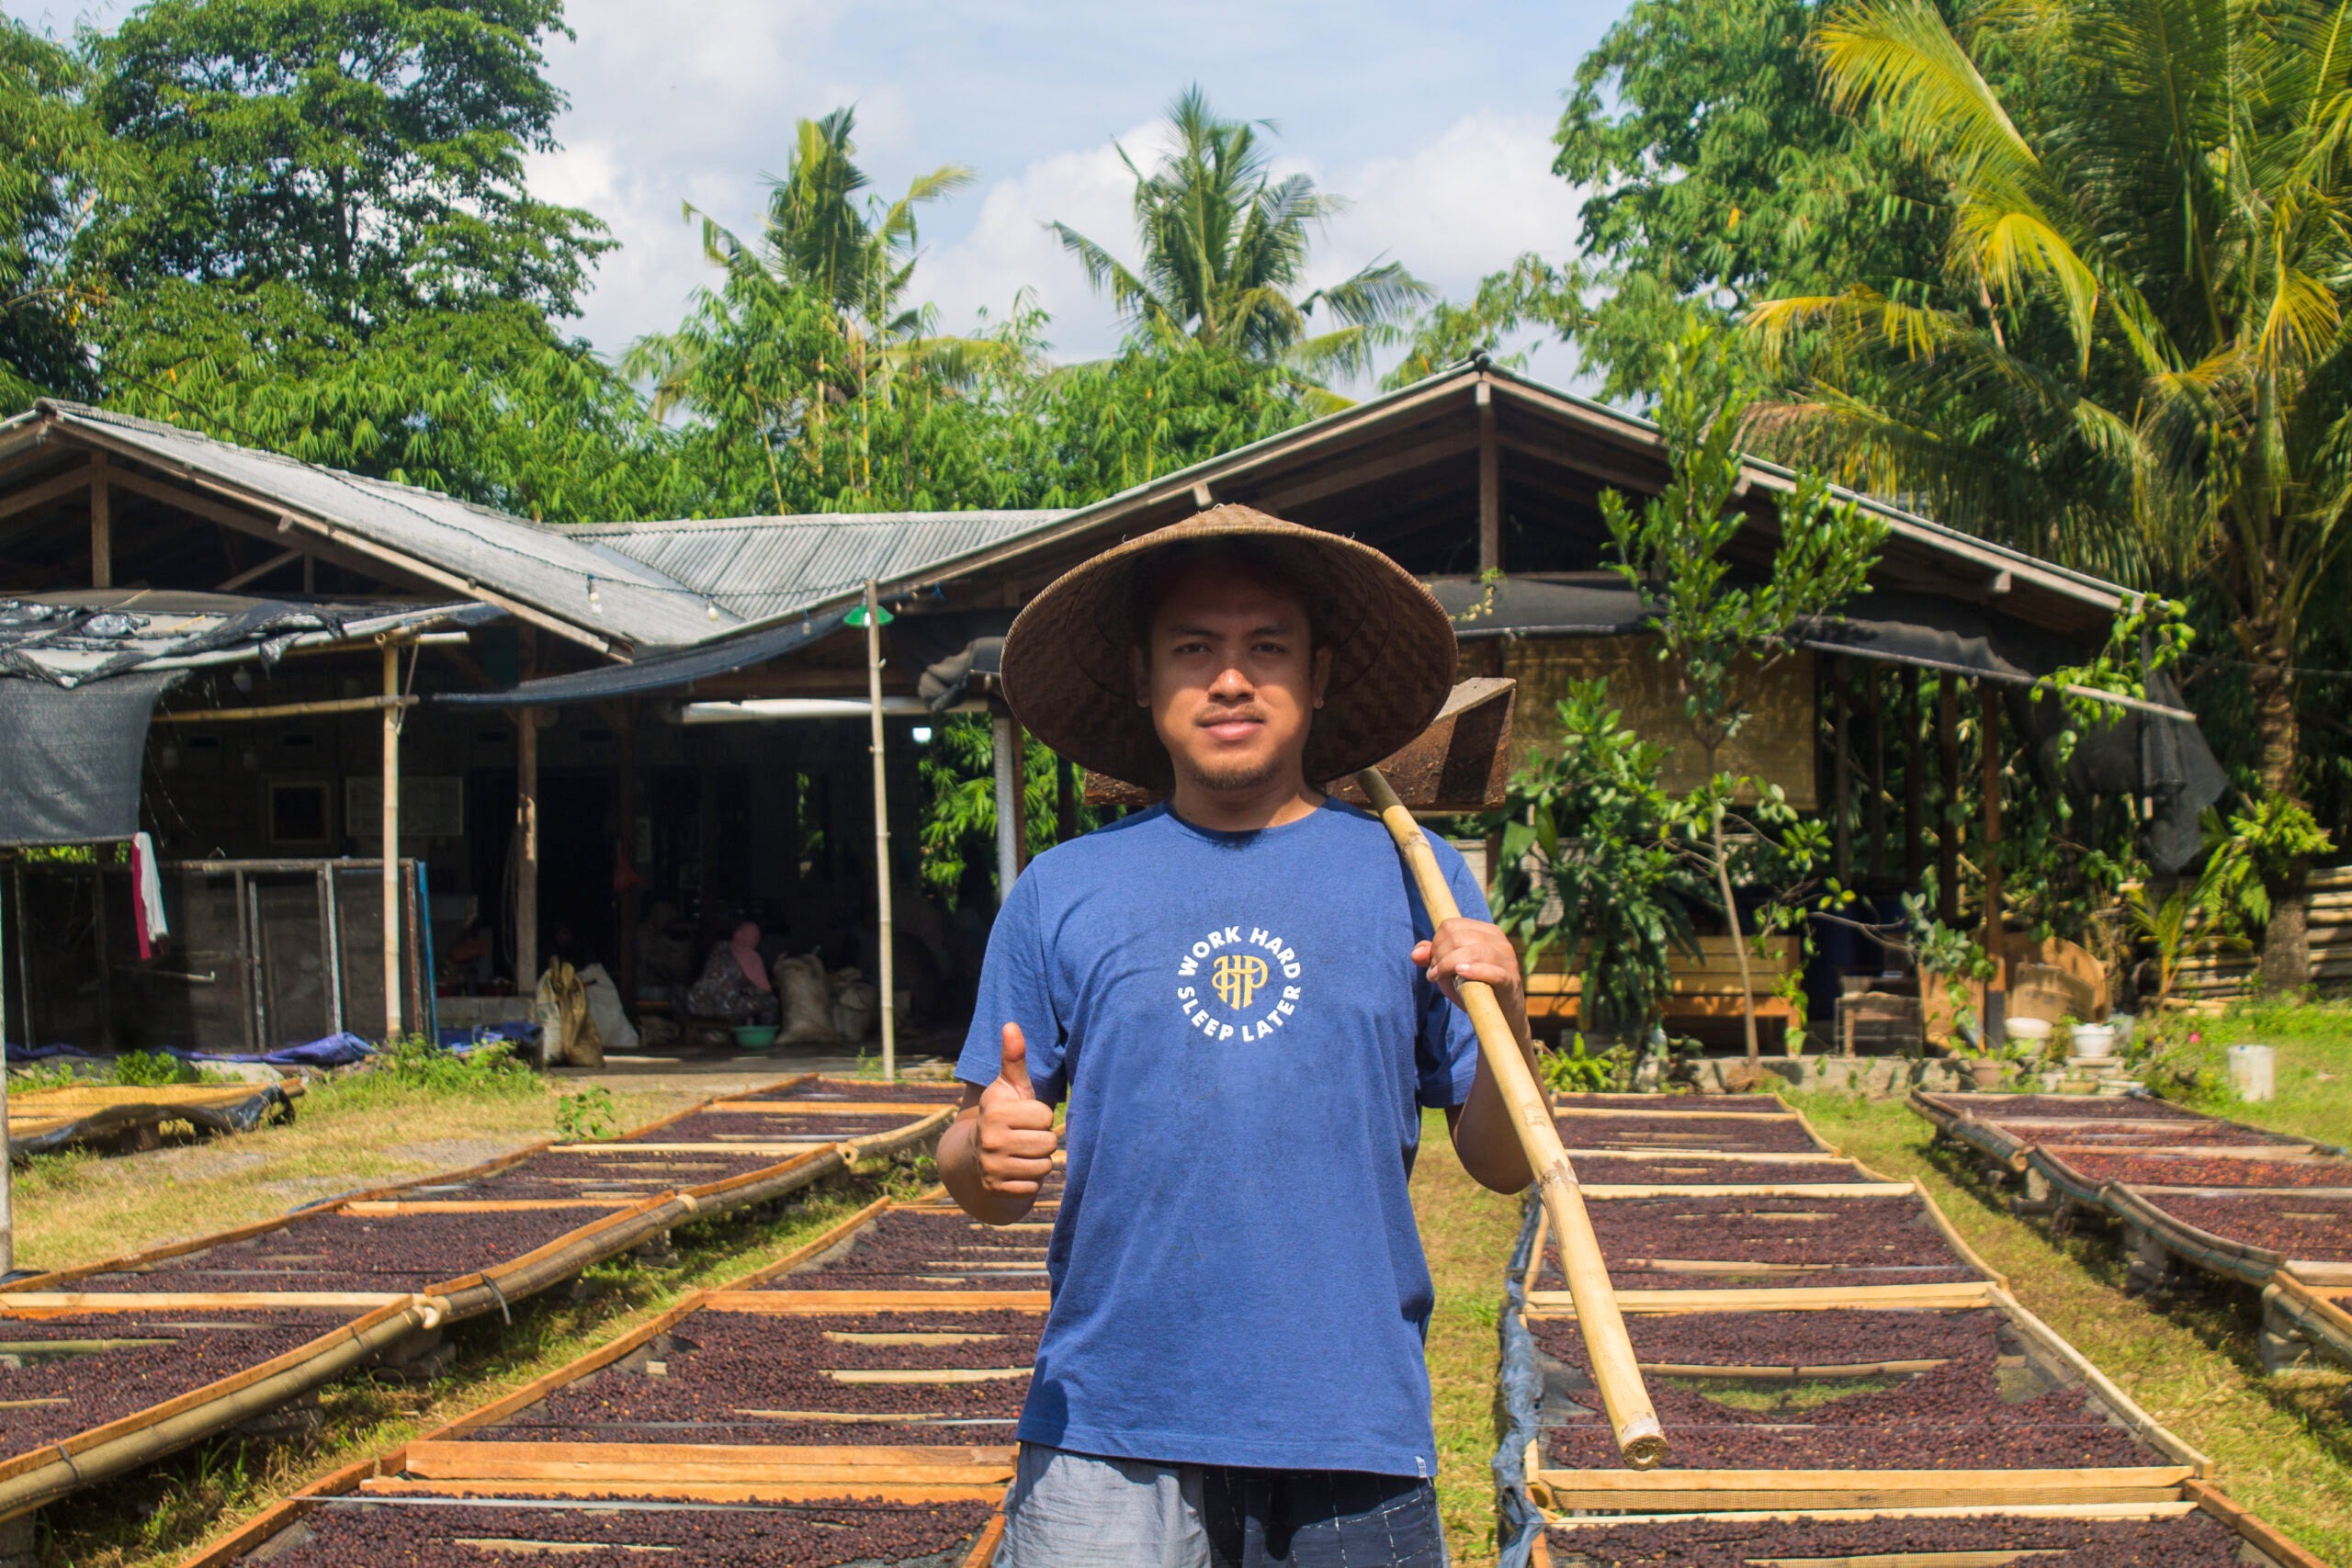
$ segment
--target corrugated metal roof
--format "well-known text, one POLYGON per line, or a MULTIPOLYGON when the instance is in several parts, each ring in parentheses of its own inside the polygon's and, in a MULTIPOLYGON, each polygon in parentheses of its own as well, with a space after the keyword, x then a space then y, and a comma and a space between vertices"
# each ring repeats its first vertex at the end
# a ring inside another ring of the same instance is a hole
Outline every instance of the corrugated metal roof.
POLYGON ((116 412, 59 400, 44 400, 33 412, 0 424, 0 448, 44 421, 79 432, 161 466, 199 475, 236 492, 392 551, 455 579, 457 586, 507 598, 596 636, 637 645, 673 645, 699 641, 740 625, 739 617, 701 595, 630 557, 595 549, 569 529, 542 525, 419 488, 358 476, 116 412))
POLYGON ((566 529, 568 536, 587 541, 601 552, 632 559, 714 599, 747 622, 769 619, 844 597, 870 578, 885 582, 905 579, 1065 518, 1066 511, 971 511, 942 513, 877 513, 581 525, 566 529))
POLYGON ((38 679, 66 689, 138 671, 182 670, 258 660, 272 664, 294 649, 364 643, 380 632, 445 626, 465 626, 500 618, 502 613, 474 603, 420 605, 376 601, 282 600, 262 596, 164 590, 100 588, 0 600, 0 675, 38 679))

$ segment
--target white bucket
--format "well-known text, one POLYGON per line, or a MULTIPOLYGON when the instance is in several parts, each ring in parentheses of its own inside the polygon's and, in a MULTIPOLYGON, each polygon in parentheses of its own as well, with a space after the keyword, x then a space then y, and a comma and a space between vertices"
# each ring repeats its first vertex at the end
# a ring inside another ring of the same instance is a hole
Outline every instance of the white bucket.
POLYGON ((2229 1047, 2226 1054, 2232 1088, 2240 1098, 2250 1102, 2268 1102, 2276 1098, 2276 1055, 2274 1047, 2245 1043, 2229 1047))
POLYGON ((2100 1060, 2111 1057, 2116 1043, 2116 1031, 2107 1024, 2075 1024, 2071 1031, 2073 1056, 2082 1060, 2100 1060))

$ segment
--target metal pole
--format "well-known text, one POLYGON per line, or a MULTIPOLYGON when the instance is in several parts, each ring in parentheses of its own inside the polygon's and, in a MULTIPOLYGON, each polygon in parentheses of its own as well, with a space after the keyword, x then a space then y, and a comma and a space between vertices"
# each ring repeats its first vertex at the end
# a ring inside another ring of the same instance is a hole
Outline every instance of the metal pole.
MULTIPOLYGON (((383 712, 381 773, 382 899, 383 903, 382 934, 385 1002, 385 1038, 389 1043, 402 1033, 401 968, 401 894, 399 873, 399 746, 401 710, 388 703, 383 712)), ((389 700, 399 696, 399 645, 390 642, 381 649, 383 694, 389 700)))
POLYGON ((1000 906, 1008 898, 1020 873, 1020 732, 1016 722, 1009 716, 995 716, 992 726, 998 864, 998 890, 1000 906))
POLYGON ((865 604, 870 716, 870 744, 873 775, 873 801, 878 907, 879 1012, 884 1081, 895 1081, 894 931, 881 671, 880 620, 876 581, 869 579, 865 585, 865 604))
MULTIPOLYGON (((0 1274, 14 1271, 13 1228, 13 1152, 6 1137, 7 1100, 6 1036, 6 1018, 5 994, 6 952, 5 928, 0 928, 0 1274)), ((20 876, 13 879, 21 889, 20 876)))
POLYGON ((538 930, 538 709, 524 708, 516 715, 518 777, 516 830, 518 840, 513 916, 514 984, 517 996, 533 996, 539 973, 538 930))

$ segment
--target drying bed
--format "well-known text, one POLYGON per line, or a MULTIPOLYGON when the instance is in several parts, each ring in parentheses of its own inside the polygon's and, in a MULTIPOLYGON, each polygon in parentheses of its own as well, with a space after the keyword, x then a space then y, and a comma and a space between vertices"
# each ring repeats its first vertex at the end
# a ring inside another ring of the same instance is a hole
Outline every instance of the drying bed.
MULTIPOLYGON (((1636 1315, 1627 1322, 1669 1443, 1668 1468, 1703 1470, 1989 1470, 2133 1467, 2156 1462, 2086 1390, 2034 1350, 1997 1310, 1927 1313, 1861 1310, 1636 1315)), ((1608 1469, 1619 1462, 1591 1388, 1582 1338, 1572 1321, 1535 1318, 1528 1323, 1540 1354, 1551 1363, 1542 1419, 1544 1463, 1571 1470, 1608 1469)))
POLYGON ((210 1310, 9 1315, 0 1319, 0 1454, 24 1454, 178 1398, 222 1378, 297 1349, 349 1321, 349 1313, 328 1311, 232 1312, 210 1310))
POLYGON ((261 1568, 483 1568, 490 1564, 543 1565, 553 1562, 585 1568, 638 1568, 650 1561, 673 1568, 959 1568, 973 1558, 994 1508, 977 1500, 910 1505, 858 1495, 793 1504, 710 1506, 634 1498, 603 1507, 555 1507, 531 1501, 481 1503, 409 1495, 395 1499, 340 1498, 319 1505, 256 1551, 224 1561, 261 1568))
POLYGON ((1552 1102, 1555 1110, 1636 1111, 1653 1115, 1716 1114, 1754 1114, 1781 1116, 1789 1114, 1788 1108, 1773 1096, 1758 1095, 1710 1094, 1657 1095, 1599 1093, 1555 1093, 1552 1102))
POLYGON ((2268 1194, 2189 1194, 2134 1191, 2132 1196, 2177 1223, 2239 1246, 2276 1254, 2279 1258, 2330 1263, 2352 1262, 2352 1198, 2268 1194))
POLYGON ((1545 1534, 1549 1568, 1752 1568, 1755 1563, 1870 1564, 1901 1568, 1908 1562, 1984 1564, 2020 1562, 2020 1568, 2246 1568, 2238 1534, 2219 1518, 2194 1509, 2153 1518, 2048 1517, 2009 1516, 1836 1517, 1695 1517, 1627 1523, 1587 1519, 1555 1525, 1545 1534))
POLYGON ((953 1080, 887 1083, 853 1079, 821 1078, 784 1084, 729 1097, 735 1101, 776 1100, 807 1101, 827 1100, 902 1104, 927 1107, 960 1105, 964 1085, 953 1080))
POLYGON ((899 1210, 888 1213, 856 1234, 846 1248, 777 1282, 784 1289, 1046 1289, 1050 1218, 1035 1218, 1021 1227, 989 1227, 956 1211, 899 1210))
POLYGON ((1820 1146, 1800 1121, 1756 1115, 1692 1115, 1685 1116, 1579 1115, 1555 1117, 1555 1127, 1568 1150, 1650 1151, 1668 1154, 1682 1149, 1746 1153, 1819 1153, 1820 1146))
POLYGON ((609 1205, 566 1205, 562 1207, 490 1211, 431 1212, 406 1206, 390 1213, 320 1211, 270 1230, 145 1263, 137 1269, 92 1273, 74 1280, 76 1289, 97 1292, 409 1292, 490 1269, 614 1214, 609 1205))
POLYGON ((1734 1161, 1701 1161, 1667 1155, 1586 1155, 1572 1161, 1578 1181, 1589 1187, 1623 1186, 1774 1186, 1861 1183, 1873 1179, 1851 1162, 1841 1160, 1804 1161, 1762 1159, 1734 1161))
POLYGON ((926 1111, 917 1105, 905 1112, 851 1113, 847 1112, 792 1113, 744 1112, 713 1110, 693 1112, 616 1141, 623 1144, 829 1143, 848 1141, 892 1132, 926 1111))
POLYGON ((2138 1095, 1942 1094, 1920 1091, 1917 1097, 1951 1111, 1988 1122, 2039 1119, 2088 1122, 2106 1120, 2209 1120, 2198 1112, 2174 1103, 2138 1095))
MULTIPOLYGON (((1614 1280, 1634 1272, 1739 1273, 1739 1268, 1657 1270, 1659 1262, 1769 1266, 1814 1273, 1845 1270, 1927 1270, 1915 1278, 1977 1278, 1932 1222, 1922 1197, 1908 1194, 1891 1198, 1648 1197, 1597 1201, 1589 1205, 1595 1232, 1614 1280)), ((1555 1250, 1547 1247, 1537 1289, 1564 1288, 1555 1250)))
MULTIPOLYGON (((60 1321, 57 1313, 105 1317, 112 1325, 175 1323, 169 1348, 118 1343, 62 1360, 38 1351, 17 1354, 13 1377, 28 1391, 0 1414, 0 1517, 37 1507, 305 1393, 351 1368, 399 1352, 422 1331, 524 1299, 674 1226, 792 1192, 843 1168, 850 1153, 831 1146, 792 1155, 655 1150, 591 1156, 545 1145, 469 1169, 355 1194, 298 1215, 85 1267, 15 1280, 0 1298, 12 1325, 60 1321), (679 1181, 653 1183, 648 1160, 679 1181)), ((937 1108, 915 1101, 890 1114, 888 1134, 863 1145, 875 1154, 925 1142, 941 1125, 937 1108)), ((827 1083, 805 1076, 774 1087, 783 1093, 820 1090, 827 1083)), ((122 1329, 114 1341, 163 1337, 122 1329)))
POLYGON ((929 1425, 934 1430, 911 1438, 894 1427, 887 1437, 862 1430, 858 1442, 1008 1442, 1026 1393, 1042 1317, 1017 1313, 865 1314, 817 1317, 704 1309, 681 1318, 645 1350, 548 1392, 542 1402, 499 1423, 469 1432, 469 1441, 666 1442, 791 1445, 842 1441, 831 1429, 880 1419, 929 1425), (953 1337, 963 1343, 931 1345, 844 1344, 840 1335, 953 1337), (824 1416, 856 1417, 856 1422, 826 1424, 824 1416))
POLYGON ((2137 1188, 2182 1188, 2210 1190, 2258 1188, 2338 1189, 2352 1190, 2352 1161, 2320 1158, 2262 1159, 2154 1154, 2143 1155, 2070 1149, 2057 1158, 2086 1185, 2125 1184, 2137 1188))

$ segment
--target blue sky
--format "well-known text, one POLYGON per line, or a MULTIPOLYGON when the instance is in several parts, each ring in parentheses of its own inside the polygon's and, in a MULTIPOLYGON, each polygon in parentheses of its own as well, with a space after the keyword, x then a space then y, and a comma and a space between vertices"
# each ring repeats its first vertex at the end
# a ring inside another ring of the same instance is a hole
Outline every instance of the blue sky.
MULTIPOLYGON (((1579 6, 1469 0, 1437 6, 1390 0, 1076 4, 1069 0, 989 0, 979 5, 899 0, 571 0, 576 39, 549 45, 550 73, 572 101, 559 128, 564 149, 535 163, 534 189, 597 212, 623 243, 603 265, 580 328, 606 353, 671 322, 705 270, 679 204, 687 200, 736 226, 756 220, 763 175, 782 167, 795 118, 856 104, 862 160, 881 189, 896 193, 915 172, 953 161, 975 166, 979 180, 928 214, 915 291, 937 301, 951 331, 1032 286, 1055 320, 1049 333, 1058 357, 1091 357, 1115 343, 1117 326, 1041 223, 1060 218, 1125 254, 1129 180, 1112 147, 1120 141, 1143 162, 1159 110, 1182 85, 1199 80, 1222 113, 1276 120, 1279 159, 1354 201, 1318 249, 1318 281, 1385 255, 1457 295, 1523 249, 1563 259, 1575 248, 1575 193, 1548 173, 1550 130, 1577 62, 1623 7, 1611 0, 1579 6)), ((131 7, 128 0, 0 0, 6 13, 61 33, 84 21, 108 28, 131 7)), ((1556 381, 1571 378, 1568 353, 1539 350, 1532 368, 1556 381)))

